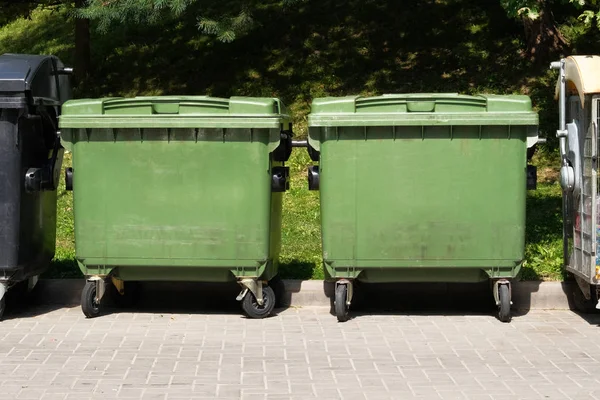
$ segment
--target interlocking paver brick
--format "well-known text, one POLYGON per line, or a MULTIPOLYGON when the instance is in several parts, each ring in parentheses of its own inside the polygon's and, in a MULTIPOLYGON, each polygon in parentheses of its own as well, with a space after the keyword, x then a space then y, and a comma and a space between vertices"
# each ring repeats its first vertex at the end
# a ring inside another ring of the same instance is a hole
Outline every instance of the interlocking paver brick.
POLYGON ((250 320, 235 314, 114 313, 91 320, 85 319, 78 308, 46 309, 42 307, 0 323, 0 382, 2 399, 109 399, 132 398, 155 399, 311 399, 533 399, 600 399, 600 345, 598 327, 600 316, 582 316, 568 311, 537 311, 514 317, 512 324, 504 324, 487 315, 360 315, 341 325, 325 309, 315 308, 280 310, 277 316, 263 320, 250 320))

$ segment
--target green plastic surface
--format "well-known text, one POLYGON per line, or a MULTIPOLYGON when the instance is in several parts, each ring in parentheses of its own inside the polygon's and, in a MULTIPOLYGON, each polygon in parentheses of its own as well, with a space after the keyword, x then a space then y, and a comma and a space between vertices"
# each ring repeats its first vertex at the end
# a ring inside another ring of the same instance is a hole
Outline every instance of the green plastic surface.
POLYGON ((279 146, 281 129, 289 129, 290 120, 278 99, 243 98, 219 99, 204 97, 154 97, 150 98, 82 100, 66 102, 60 122, 63 144, 73 152, 74 201, 76 256, 85 275, 105 275, 111 273, 126 280, 174 280, 223 281, 235 277, 261 277, 268 280, 275 276, 280 245, 282 193, 271 193, 271 167, 284 164, 272 160, 271 152, 279 146))
POLYGON ((278 128, 282 118, 289 119, 286 108, 278 99, 268 98, 234 97, 227 99, 202 96, 159 96, 155 97, 116 98, 72 100, 64 104, 60 123, 63 128, 195 128, 201 127, 208 128, 278 128))
POLYGON ((415 94, 411 95, 389 95, 370 98, 355 97, 315 99, 309 119, 309 141, 320 153, 320 191, 323 255, 326 271, 332 278, 354 278, 374 282, 409 281, 476 281, 489 278, 514 277, 519 271, 524 254, 527 137, 536 133, 537 114, 531 111, 531 102, 526 96, 476 96, 415 94))

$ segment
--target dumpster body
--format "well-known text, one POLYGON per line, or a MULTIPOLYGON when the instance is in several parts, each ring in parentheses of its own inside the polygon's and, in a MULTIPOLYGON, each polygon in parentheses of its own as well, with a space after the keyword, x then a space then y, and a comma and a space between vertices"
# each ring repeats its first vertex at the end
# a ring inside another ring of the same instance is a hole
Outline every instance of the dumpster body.
MULTIPOLYGON (((291 151, 290 123, 284 105, 276 99, 235 97, 224 99, 197 96, 193 97, 139 97, 73 101, 66 104, 60 122, 64 145, 73 152, 73 169, 67 175, 74 192, 74 212, 76 257, 90 287, 86 295, 93 297, 97 307, 104 291, 104 282, 108 276, 121 295, 126 291, 125 281, 191 281, 222 282, 237 279, 243 288, 240 298, 248 315, 259 317, 268 315, 273 306, 272 289, 261 284, 276 276, 281 232, 282 193, 287 189, 287 168, 283 166, 291 151)), ((90 299, 81 298, 87 316, 97 316, 98 307, 86 310, 90 299)))
POLYGON ((560 143, 561 161, 561 184, 563 191, 563 244, 565 269, 576 282, 578 287, 573 292, 574 303, 580 311, 589 312, 600 309, 600 241, 600 216, 599 212, 600 200, 597 165, 600 118, 600 56, 572 56, 552 64, 552 67, 559 70, 560 74, 556 89, 556 96, 559 101, 559 127, 557 134, 560 143))
POLYGON ((314 99, 309 120, 309 149, 319 162, 318 171, 314 168, 308 173, 313 187, 316 173, 320 194, 324 269, 329 277, 336 280, 336 312, 341 320, 345 320, 352 295, 352 281, 378 282, 475 282, 488 279, 504 284, 506 288, 495 287, 497 302, 510 293, 509 280, 519 272, 524 255, 526 185, 527 179, 527 143, 536 143, 538 115, 531 111, 531 102, 526 96, 468 96, 452 94, 415 94, 411 95, 386 95, 368 98, 356 97, 314 99))
POLYGON ((55 253, 57 189, 63 154, 57 128, 61 104, 71 97, 66 67, 54 56, 5 54, 0 57, 0 317, 4 310, 5 294, 8 289, 20 283, 26 289, 31 289, 38 277, 48 266, 55 253))

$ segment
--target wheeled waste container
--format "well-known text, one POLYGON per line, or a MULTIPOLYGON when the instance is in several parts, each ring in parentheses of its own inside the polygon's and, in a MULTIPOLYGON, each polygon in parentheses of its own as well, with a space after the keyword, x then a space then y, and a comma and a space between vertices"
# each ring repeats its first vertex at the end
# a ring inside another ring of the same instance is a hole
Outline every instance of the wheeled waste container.
POLYGON ((563 234, 564 266, 569 275, 576 281, 578 287, 573 292, 574 305, 581 311, 587 312, 597 311, 600 307, 600 187, 598 183, 598 155, 600 116, 600 56, 583 56, 568 57, 552 64, 551 68, 559 70, 559 77, 556 88, 556 96, 559 101, 559 127, 557 134, 561 156, 561 184, 563 191, 563 234))
POLYGON ((101 311, 101 303, 106 289, 126 297, 131 282, 148 281, 189 281, 224 282, 236 279, 243 288, 238 298, 249 317, 260 318, 270 315, 275 303, 274 293, 268 282, 276 275, 281 232, 282 193, 288 188, 288 168, 283 165, 291 153, 291 124, 285 107, 278 99, 233 97, 227 99, 202 96, 178 97, 149 97, 90 99, 71 101, 64 105, 60 123, 63 145, 73 153, 73 168, 66 171, 67 186, 73 189, 76 259, 87 280, 81 298, 82 310, 87 317, 97 316, 101 311))
POLYGON ((0 318, 5 310, 5 295, 10 288, 18 285, 26 290, 33 288, 38 277, 49 265, 55 251, 57 189, 63 155, 57 125, 62 103, 71 97, 68 76, 70 72, 57 57, 51 56, 5 54, 0 56, 0 318))
POLYGON ((538 119, 527 96, 471 96, 455 94, 403 94, 368 97, 319 98, 313 101, 309 119, 309 155, 320 164, 309 168, 309 188, 320 189, 323 259, 326 276, 336 281, 334 306, 339 321, 346 321, 353 294, 353 280, 378 283, 391 282, 472 282, 491 279, 500 319, 510 320, 510 280, 519 272, 524 255, 525 209, 527 178, 527 147, 536 144, 538 119))

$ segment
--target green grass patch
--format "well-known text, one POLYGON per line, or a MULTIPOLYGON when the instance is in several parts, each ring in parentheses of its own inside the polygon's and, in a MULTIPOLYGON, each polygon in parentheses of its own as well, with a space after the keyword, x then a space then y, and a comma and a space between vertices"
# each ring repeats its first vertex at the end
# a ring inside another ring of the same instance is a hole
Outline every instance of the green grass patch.
MULTIPOLYGON (((74 224, 73 213, 73 195, 71 191, 66 191, 64 173, 61 173, 61 177, 57 195, 58 199, 57 204, 57 221, 56 244, 56 251, 54 259, 51 264, 49 269, 41 276, 44 278, 82 278, 83 276, 75 260, 74 224)), ((63 162, 63 169, 72 166, 72 157, 71 153, 66 153, 63 162)))
MULTIPOLYGON (((523 56, 522 25, 507 18, 499 3, 468 0, 429 2, 426 6, 418 2, 379 2, 322 0, 306 2, 285 10, 266 8, 255 16, 260 28, 232 43, 220 43, 198 32, 196 17, 201 10, 191 10, 176 21, 167 19, 160 26, 117 26, 106 36, 93 31, 91 41, 93 71, 90 77, 73 89, 76 97, 197 94, 227 97, 240 95, 280 97, 288 105, 293 117, 296 138, 306 138, 306 119, 311 99, 319 96, 372 95, 387 93, 437 92, 529 94, 540 115, 541 132, 549 137, 549 143, 539 150, 535 160, 540 178, 539 190, 527 193, 526 261, 522 274, 523 279, 561 279, 562 235, 560 204, 561 199, 556 170, 557 154, 554 136, 557 120, 556 102, 553 98, 556 75, 544 65, 532 65, 523 56)), ((323 277, 321 254, 319 195, 306 189, 306 167, 312 163, 304 150, 295 150, 288 165, 291 169, 291 190, 284 195, 281 266, 280 271, 284 278, 319 279, 323 277)), ((58 55, 67 65, 73 65, 74 24, 67 8, 36 9, 29 19, 18 19, 0 27, 0 53, 11 52, 58 55)), ((72 193, 66 192, 62 180, 59 191, 56 259, 44 277, 81 277, 74 259, 73 212, 72 193)), ((584 43, 576 37, 580 33, 570 32, 580 54, 599 52, 598 41, 589 40, 584 43)), ((70 166, 71 159, 68 154, 63 165, 70 166)))
POLYGON ((283 278, 310 279, 323 279, 321 239, 319 195, 317 191, 309 191, 308 188, 306 171, 308 166, 313 163, 304 149, 294 151, 289 162, 291 179, 290 190, 284 195, 282 230, 282 253, 280 259, 280 273, 283 278))
POLYGON ((537 190, 528 192, 527 203, 526 243, 525 248, 525 261, 522 269, 521 280, 560 280, 564 278, 562 265, 563 259, 562 220, 562 194, 559 182, 539 184, 537 190))
MULTIPOLYGON (((280 273, 283 278, 298 279, 323 279, 320 218, 319 192, 309 191, 306 178, 306 168, 312 163, 306 151, 296 149, 287 164, 290 168, 291 181, 290 190, 284 195, 282 231, 282 250, 280 258, 280 273)), ((547 174, 542 176, 537 190, 528 192, 525 255, 526 259, 521 272, 521 280, 562 280, 564 276, 562 265, 562 201, 560 185, 553 179, 554 175, 547 179, 547 174)), ((74 259, 73 197, 71 192, 65 190, 63 174, 58 192, 57 244, 56 255, 50 269, 42 276, 48 278, 77 278, 83 277, 74 259)), ((541 152, 541 156, 536 155, 535 160, 539 167, 555 171, 550 164, 546 164, 548 156, 541 152)), ((63 166, 71 166, 71 154, 66 154, 63 166)))

